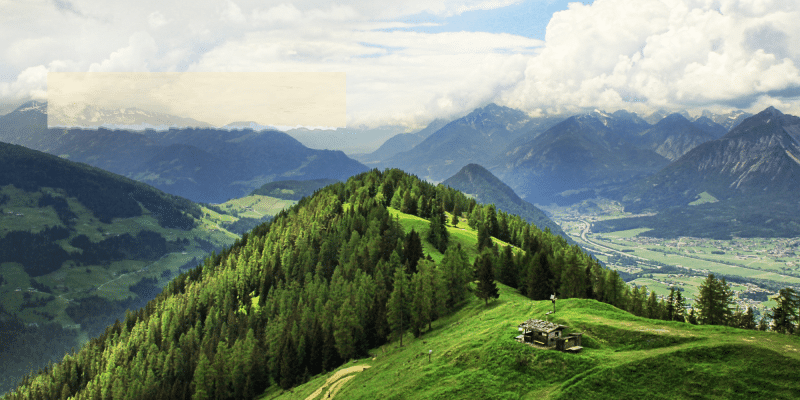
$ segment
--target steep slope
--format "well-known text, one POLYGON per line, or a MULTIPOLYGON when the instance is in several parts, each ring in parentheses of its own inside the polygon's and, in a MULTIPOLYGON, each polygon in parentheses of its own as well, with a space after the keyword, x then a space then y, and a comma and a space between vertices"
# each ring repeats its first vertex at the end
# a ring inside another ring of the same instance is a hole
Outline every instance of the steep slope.
POLYGON ((702 219, 713 223, 735 235, 744 236, 781 236, 798 234, 796 211, 798 204, 798 185, 800 181, 800 118, 783 114, 772 106, 745 120, 722 138, 699 145, 651 177, 643 180, 632 187, 624 198, 627 209, 635 212, 643 210, 666 210, 672 207, 678 207, 681 213, 704 212, 702 219), (689 207, 703 192, 721 201, 715 203, 689 207))
POLYGON ((655 175, 649 178, 638 187, 646 188, 640 201, 642 205, 659 205, 661 198, 672 198, 666 205, 684 205, 694 200, 699 193, 707 192, 720 200, 745 195, 796 193, 800 177, 800 118, 783 114, 771 106, 756 115, 747 119, 720 139, 705 143, 690 151, 655 175))
POLYGON ((546 119, 532 119, 521 111, 489 103, 486 107, 477 109, 466 116, 450 122, 410 150, 396 154, 381 164, 387 167, 399 168, 432 181, 441 181, 453 175, 465 165, 469 163, 485 164, 520 135, 539 129, 550 120, 546 119))
POLYGON ((78 347, 89 337, 100 334, 109 323, 124 316, 125 308, 136 309, 154 297, 162 284, 188 263, 193 266, 211 250, 234 243, 236 236, 224 231, 211 231, 201 207, 185 199, 164 193, 146 185, 102 170, 16 145, 0 143, 0 301, 2 308, 0 315, 0 391, 4 391, 31 369, 43 368, 50 361, 58 361, 69 348, 78 347))
POLYGON ((373 152, 368 154, 364 154, 354 157, 355 158, 366 165, 376 164, 388 159, 398 153, 410 150, 447 124, 447 121, 443 119, 436 119, 420 131, 408 133, 403 133, 393 136, 384 142, 378 149, 373 152))
POLYGON ((680 114, 676 113, 663 118, 651 128, 641 133, 634 143, 643 148, 652 150, 666 158, 673 161, 700 144, 716 139, 724 135, 724 128, 707 119, 697 122, 691 122, 680 114))
POLYGON ((701 117, 705 117, 722 126, 728 131, 734 128, 744 120, 752 116, 753 115, 749 113, 741 110, 735 110, 725 114, 716 114, 711 112, 707 110, 703 110, 701 116, 701 117))
POLYGON ((312 195, 317 190, 323 187, 336 183, 336 180, 328 179, 318 179, 314 180, 308 180, 304 181, 292 180, 279 181, 268 183, 253 191, 250 195, 260 195, 289 200, 299 200, 303 197, 312 195))
POLYGON ((474 197, 478 202, 495 205, 498 209, 510 214, 518 215, 541 229, 549 228, 552 233, 559 235, 571 242, 571 240, 561 227, 547 216, 544 212, 528 202, 523 200, 508 186, 480 165, 474 164, 468 164, 456 174, 441 183, 474 197))
POLYGON ((800 367, 800 358, 796 351, 784 351, 779 349, 800 349, 798 337, 748 330, 695 325, 635 317, 609 305, 586 299, 558 300, 555 315, 545 316, 554 309, 550 301, 532 301, 501 285, 499 304, 488 308, 476 297, 455 314, 434 322, 433 329, 422 337, 405 342, 402 347, 393 343, 371 350, 369 357, 356 360, 338 369, 318 376, 291 391, 274 390, 257 399, 358 399, 391 398, 436 399, 440 398, 467 399, 533 398, 538 399, 727 398, 742 399, 763 398, 794 399, 800 387, 792 368, 800 367), (564 332, 582 332, 582 350, 578 355, 532 347, 516 342, 517 325, 526 319, 546 319, 567 327, 564 332))
POLYGON ((590 197, 594 196, 593 189, 608 184, 620 182, 654 172, 667 164, 667 160, 653 151, 639 149, 625 139, 612 128, 615 122, 614 117, 598 111, 588 114, 573 116, 554 126, 535 138, 521 145, 508 149, 500 156, 494 159, 489 170, 506 182, 527 201, 534 203, 568 203, 582 198, 570 198, 569 194, 582 191, 590 197))
POLYGON ((519 273, 521 287, 526 289, 536 280, 531 268, 553 268, 554 284, 564 283, 565 290, 583 293, 581 288, 570 289, 571 284, 606 276, 594 260, 557 236, 537 230, 518 217, 505 218, 510 244, 491 238, 485 245, 498 246, 497 257, 489 248, 478 256, 476 242, 494 222, 490 216, 475 222, 479 233, 462 223, 445 229, 453 240, 444 255, 430 245, 428 232, 437 232, 437 217, 405 214, 386 206, 398 191, 406 203, 429 204, 433 213, 437 204, 468 210, 481 206, 454 189, 429 184, 397 170, 382 172, 374 170, 324 188, 245 235, 230 248, 205 260, 199 267, 177 277, 144 308, 131 312, 75 353, 40 374, 32 374, 7 399, 19 399, 41 393, 41 398, 94 398, 98 390, 116 397, 188 399, 205 395, 217 398, 252 398, 270 386, 288 389, 316 374, 333 369, 352 358, 364 357, 369 349, 384 345, 393 334, 423 334, 434 320, 454 311, 470 296, 467 283, 472 280, 473 259, 498 270, 501 281, 519 273), (560 257, 569 257, 572 279, 561 273, 560 257), (540 255, 536 258, 518 253, 535 251, 540 255))
POLYGON ((349 158, 340 151, 318 150, 309 149, 285 133, 276 131, 229 130, 215 129, 171 129, 167 131, 148 130, 137 132, 100 128, 95 130, 69 129, 47 129, 46 105, 39 103, 29 103, 0 118, 0 140, 61 156, 74 161, 83 162, 147 183, 162 190, 199 202, 216 203, 244 196, 265 183, 279 179, 343 179, 368 169, 362 164, 349 158))

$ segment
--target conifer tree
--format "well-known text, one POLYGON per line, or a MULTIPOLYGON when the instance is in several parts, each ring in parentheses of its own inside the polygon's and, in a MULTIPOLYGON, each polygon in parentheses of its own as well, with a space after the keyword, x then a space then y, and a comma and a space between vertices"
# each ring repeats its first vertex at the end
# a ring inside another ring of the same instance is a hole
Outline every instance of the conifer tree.
POLYGON ((212 375, 210 371, 211 367, 211 364, 203 351, 202 351, 196 368, 192 384, 194 387, 194 393, 191 400, 203 400, 212 398, 211 394, 213 391, 212 375))
POLYGON ((452 213, 452 215, 451 224, 456 227, 459 222, 459 215, 461 211, 459 207, 458 203, 455 203, 452 213))
POLYGON ((714 274, 709 274, 704 282, 700 285, 698 296, 696 300, 695 305, 699 313, 698 321, 703 324, 712 325, 721 325, 725 324, 730 320, 732 313, 730 308, 732 293, 724 278, 720 281, 715 278, 714 274))
POLYGON ((476 259, 475 264, 476 276, 478 280, 476 292, 476 296, 481 299, 485 300, 487 306, 489 298, 499 298, 499 291, 494 281, 493 262, 493 257, 492 253, 488 251, 485 251, 476 259))
POLYGON ((685 301, 682 295, 681 291, 677 290, 675 297, 675 307, 674 311, 673 320, 681 322, 685 322, 685 312, 686 306, 685 301))
POLYGON ((431 208, 431 214, 429 219, 430 227, 427 239, 436 249, 442 253, 446 251, 449 239, 449 233, 445 226, 446 217, 440 204, 439 206, 434 205, 431 208))
POLYGON ((393 290, 389 298, 387 305, 387 320, 395 336, 399 335, 400 339, 400 346, 402 346, 402 340, 404 332, 408 328, 410 320, 409 300, 410 296, 409 287, 408 276, 402 268, 398 268, 394 274, 393 290))
POLYGON ((651 291, 647 301, 646 313, 646 317, 652 319, 658 319, 660 315, 659 305, 657 297, 655 291, 651 291))
POLYGON ((337 350, 342 359, 347 360, 353 358, 356 354, 356 340, 360 335, 357 331, 362 330, 354 310, 354 305, 351 303, 349 295, 338 310, 339 312, 334 319, 334 336, 337 350))
POLYGON ((798 307, 800 303, 796 292, 790 288, 785 288, 780 290, 778 296, 771 298, 778 303, 772 310, 770 317, 772 320, 772 326, 775 331, 782 333, 792 334, 795 329, 795 322, 798 317, 798 307))
MULTIPOLYGON (((423 328, 432 320, 432 307, 433 297, 432 288, 426 280, 421 270, 412 275, 410 283, 410 290, 413 294, 410 298, 410 326, 414 337, 419 337, 423 328)), ((421 267, 428 264, 427 259, 422 263, 421 267)))
POLYGON ((451 308, 466 298, 467 289, 467 285, 470 280, 470 274, 468 260, 466 254, 458 243, 449 246, 442 260, 443 277, 447 290, 446 302, 447 306, 451 308))
POLYGON ((675 290, 674 286, 670 286, 670 293, 667 300, 666 305, 666 320, 671 321, 675 319, 675 290))
POLYGON ((554 291, 551 282, 553 278, 547 260, 547 256, 540 252, 536 254, 531 258, 528 277, 527 288, 528 297, 534 300, 546 300, 554 291))
POLYGON ((696 325, 699 323, 695 314, 694 307, 691 308, 690 309, 689 314, 687 318, 687 322, 691 323, 690 324, 696 325))
POLYGON ((412 229, 406 236, 404 243, 404 252, 408 268, 407 273, 411 274, 416 272, 419 259, 423 257, 423 248, 419 234, 412 228, 412 229))

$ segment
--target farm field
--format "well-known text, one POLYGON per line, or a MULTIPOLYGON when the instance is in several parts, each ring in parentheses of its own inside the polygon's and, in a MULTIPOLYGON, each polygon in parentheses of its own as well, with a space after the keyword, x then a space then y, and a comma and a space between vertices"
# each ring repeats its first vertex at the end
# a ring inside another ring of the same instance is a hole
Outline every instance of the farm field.
POLYGON ((572 238, 609 267, 627 274, 626 282, 640 286, 646 286, 660 296, 668 295, 671 284, 683 290, 683 296, 693 300, 697 295, 699 285, 709 273, 726 277, 738 298, 737 302, 740 307, 754 306, 758 312, 763 312, 776 303, 768 298, 775 295, 779 288, 790 286, 800 289, 800 238, 734 238, 730 240, 721 240, 687 237, 668 239, 647 237, 648 228, 640 228, 598 233, 592 232, 593 222, 630 216, 622 212, 619 204, 609 200, 593 201, 591 207, 583 204, 565 208, 547 208, 552 216, 572 238))

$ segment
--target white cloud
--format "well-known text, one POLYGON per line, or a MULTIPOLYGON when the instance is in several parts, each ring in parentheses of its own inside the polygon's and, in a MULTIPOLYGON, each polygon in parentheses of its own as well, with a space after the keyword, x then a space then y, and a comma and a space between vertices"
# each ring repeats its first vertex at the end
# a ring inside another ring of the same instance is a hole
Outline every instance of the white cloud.
POLYGON ((154 11, 148 15, 147 19, 149 24, 151 28, 156 29, 161 27, 165 25, 171 21, 167 20, 163 14, 158 11, 154 11))
POLYGON ((148 62, 155 54, 158 49, 154 39, 148 34, 144 32, 137 32, 129 37, 129 45, 114 52, 105 60, 99 63, 94 63, 90 65, 89 72, 117 72, 140 71, 149 71, 148 66, 148 62))
POLYGON ((741 104, 751 101, 761 94, 800 86, 800 56, 788 43, 800 42, 795 22, 800 16, 800 7, 796 2, 768 1, 749 2, 697 0, 639 0, 634 8, 625 0, 597 0, 591 6, 573 2, 568 10, 555 14, 547 28, 546 44, 540 55, 531 58, 523 81, 507 99, 508 103, 521 107, 601 107, 609 109, 642 107, 625 101, 629 99, 646 99, 648 107, 701 107, 716 103, 741 104))
POLYGON ((512 35, 475 32, 420 33, 407 30, 424 23, 396 22, 420 15, 452 16, 470 10, 483 10, 506 6, 517 0, 430 0, 386 1, 358 0, 338 4, 309 0, 198 0, 189 7, 177 0, 142 0, 138 2, 116 2, 31 0, 22 4, 0 0, 0 91, 2 98, 41 94, 45 87, 42 71, 338 71, 348 73, 348 119, 353 123, 375 125, 390 122, 418 125, 438 116, 462 114, 489 101, 529 110, 565 110, 589 107, 620 109, 745 107, 751 111, 770 100, 793 105, 792 93, 800 93, 800 29, 800 6, 796 0, 637 0, 632 8, 630 0, 596 0, 592 4, 572 3, 568 10, 556 13, 548 25, 544 42, 512 35))

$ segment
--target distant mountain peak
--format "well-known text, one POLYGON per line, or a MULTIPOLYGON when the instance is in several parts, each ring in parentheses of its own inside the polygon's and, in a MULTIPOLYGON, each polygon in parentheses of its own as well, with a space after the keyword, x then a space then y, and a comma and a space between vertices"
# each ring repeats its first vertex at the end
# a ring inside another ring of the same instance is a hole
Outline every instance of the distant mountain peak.
POLYGON ((757 115, 768 115, 774 117, 780 116, 784 115, 784 114, 773 106, 769 106, 764 110, 757 115))
POLYGON ((36 111, 46 115, 47 113, 47 101, 42 101, 33 100, 27 102, 23 104, 14 111, 17 112, 25 112, 36 111))

